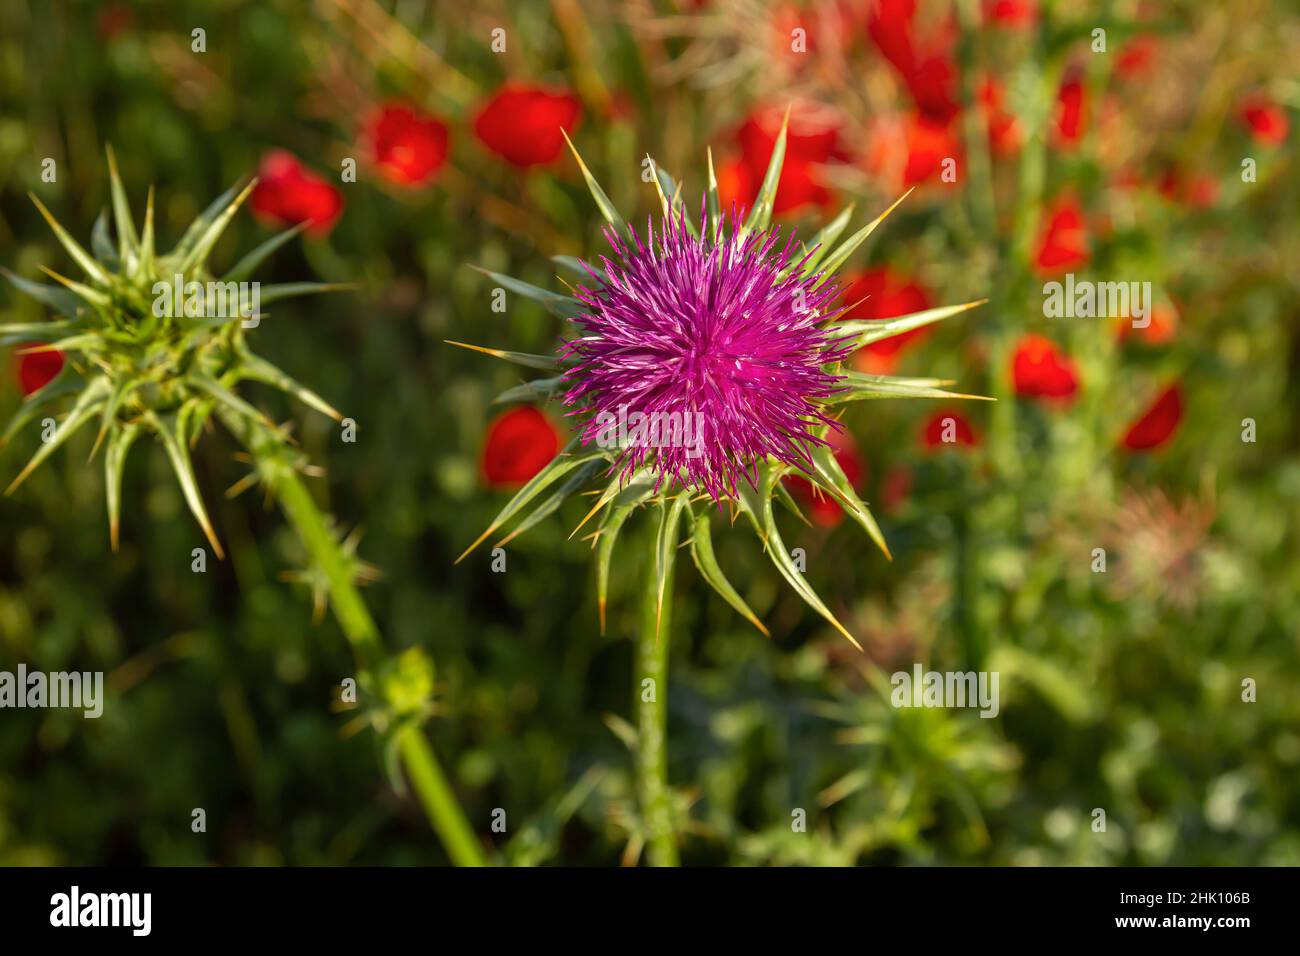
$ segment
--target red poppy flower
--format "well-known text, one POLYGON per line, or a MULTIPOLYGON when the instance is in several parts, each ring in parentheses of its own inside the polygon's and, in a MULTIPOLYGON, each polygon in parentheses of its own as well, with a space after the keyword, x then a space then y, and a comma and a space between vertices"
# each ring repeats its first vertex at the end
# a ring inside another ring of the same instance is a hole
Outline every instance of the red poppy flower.
POLYGON ((1061 198, 1046 210, 1046 222, 1034 260, 1039 272, 1046 275, 1062 273, 1087 262, 1089 258, 1087 229, 1082 212, 1076 200, 1072 198, 1061 198))
MULTIPOLYGON (((807 508, 813 522, 824 527, 833 527, 843 519, 843 509, 834 497, 813 486, 809 480, 798 474, 784 476, 783 480, 796 499, 807 508)), ((831 430, 827 437, 834 450, 834 455, 850 484, 856 489, 865 474, 865 465, 848 432, 844 430, 831 430)))
POLYGON ((1068 149, 1073 148, 1082 137, 1085 126, 1085 91, 1082 81, 1076 74, 1063 80, 1058 92, 1055 137, 1058 146, 1068 149))
POLYGON ((1001 26, 1018 28, 1031 26, 1036 21, 1038 12, 1036 0, 984 0, 984 17, 987 22, 1001 26))
POLYGON ((1277 146, 1285 141, 1289 128, 1289 120, 1286 111, 1270 98, 1263 94, 1253 94, 1242 103, 1240 109, 1241 120, 1248 128, 1257 143, 1268 146, 1277 146))
POLYGON ((24 397, 30 395, 43 388, 59 375, 65 365, 65 356, 58 350, 14 355, 14 373, 24 397))
POLYGON ((445 161, 448 149, 448 128, 432 115, 417 111, 414 107, 401 103, 391 103, 378 108, 367 118, 360 135, 371 161, 384 177, 396 184, 404 186, 421 186, 432 180, 445 161))
POLYGON ((884 57, 893 67, 908 90, 919 112, 934 122, 946 125, 959 111, 956 99, 957 72, 951 53, 955 31, 951 20, 944 20, 926 37, 919 36, 914 18, 917 6, 913 0, 879 0, 873 6, 868 18, 868 33, 884 57))
POLYGON ((482 108, 473 123, 475 135, 490 150, 496 153, 513 165, 523 168, 555 162, 565 148, 562 130, 571 133, 577 126, 581 111, 581 103, 578 97, 566 89, 555 89, 517 84, 505 84, 482 108))
MULTIPOLYGON (((791 118, 787 133, 786 153, 774 203, 774 214, 783 214, 809 205, 823 207, 830 204, 833 197, 819 177, 818 166, 848 160, 848 154, 842 145, 841 130, 837 122, 825 115, 811 116, 805 113, 791 118)), ((736 138, 741 150, 739 165, 733 169, 733 195, 738 206, 749 206, 757 195, 779 132, 784 110, 766 109, 751 114, 738 129, 736 138)))
POLYGON ((488 427, 482 458, 482 474, 491 487, 509 487, 521 485, 533 477, 553 459, 561 445, 559 432, 543 412, 531 406, 522 406, 505 412, 492 421, 488 427))
POLYGON ((1116 70, 1119 75, 1126 78, 1135 78, 1147 73, 1154 64, 1159 44, 1157 37, 1144 34, 1132 38, 1122 46, 1117 57, 1116 70))
POLYGON ((265 155, 259 168, 258 181, 249 199, 250 207, 257 218, 269 223, 293 225, 307 222, 306 232, 316 235, 328 234, 342 214, 343 200, 340 191, 320 176, 304 168, 294 155, 284 150, 274 150, 265 155))
POLYGON ((1071 399, 1078 391, 1079 381, 1074 363, 1056 348, 1055 344, 1044 336, 1032 334, 1022 337, 1013 355, 1012 366, 1013 387, 1019 396, 1055 399, 1071 399))
POLYGON ((884 511, 888 513, 896 512, 906 500, 911 490, 913 479, 912 472, 907 467, 899 466, 890 469, 882 480, 880 490, 880 499, 884 511))
POLYGON ((1015 153, 1019 149, 1022 142, 1022 132, 1017 117, 1003 109, 1003 92, 1001 84, 991 76, 985 78, 979 89, 978 99, 985 115, 991 149, 995 154, 1004 155, 1015 153))
MULTIPOLYGON (((917 282, 905 276, 892 272, 886 267, 877 267, 863 271, 849 283, 842 296, 842 301, 847 304, 866 298, 843 316, 844 319, 867 320, 884 320, 923 311, 932 307, 932 301, 926 289, 917 282)), ((904 348, 924 336, 929 330, 922 327, 869 344, 855 354, 853 364, 860 370, 873 374, 889 374, 894 370, 904 348)))
POLYGON ((1184 404, 1181 386, 1175 382, 1158 396, 1145 412, 1130 426, 1122 440, 1123 447, 1133 451, 1141 451, 1155 449, 1169 440, 1176 430, 1183 416, 1184 404))
POLYGON ((1126 316, 1116 319, 1118 336, 1121 341, 1137 340, 1149 345, 1161 345, 1173 339, 1179 322, 1177 311, 1172 306, 1162 303, 1151 308, 1148 324, 1144 327, 1134 327, 1132 317, 1126 316))
POLYGON ((939 449, 961 447, 975 447, 980 443, 970 423, 961 413, 951 409, 943 409, 933 414, 923 425, 921 436, 923 446, 928 449, 939 449))
POLYGON ((918 114, 913 114, 901 120, 895 118, 881 119, 873 123, 868 135, 869 143, 865 166, 875 177, 885 179, 892 190, 899 191, 934 178, 941 173, 944 160, 961 156, 961 146, 950 124, 940 123, 918 114))

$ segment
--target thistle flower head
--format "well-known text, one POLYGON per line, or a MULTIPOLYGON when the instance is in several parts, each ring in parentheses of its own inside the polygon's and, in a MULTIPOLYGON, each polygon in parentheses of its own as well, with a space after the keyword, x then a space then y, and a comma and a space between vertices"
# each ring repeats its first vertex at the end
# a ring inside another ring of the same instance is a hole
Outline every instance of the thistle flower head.
POLYGON ((659 515, 654 549, 660 610, 669 575, 665 572, 685 522, 694 563, 711 587, 759 630, 766 630, 718 564, 711 541, 711 520, 722 502, 747 518, 773 564, 800 597, 851 641, 851 637, 794 566, 775 520, 774 500, 803 516, 782 481, 793 470, 838 503, 889 556, 879 526, 835 457, 826 433, 838 425, 835 405, 876 398, 973 398, 946 391, 947 380, 868 375, 842 368, 845 357, 863 346, 952 317, 983 302, 929 309, 884 321, 840 321, 839 288, 832 277, 899 203, 841 241, 853 209, 843 211, 804 244, 770 227, 788 139, 783 122, 754 205, 745 216, 722 217, 711 154, 704 205, 697 223, 686 214, 675 179, 649 161, 663 214, 657 235, 652 219, 643 238, 630 228, 575 150, 574 157, 607 226, 603 233, 613 252, 595 263, 560 256, 554 260, 579 277, 570 296, 493 272, 484 272, 498 287, 530 299, 573 324, 579 333, 551 357, 470 345, 466 347, 552 375, 510 388, 497 401, 533 401, 558 398, 569 407, 579 434, 509 501, 461 559, 508 523, 517 522, 498 547, 545 519, 604 470, 604 487, 574 533, 601 514, 593 539, 597 555, 597 600, 603 632, 610 560, 621 529, 633 510, 651 506, 659 515))
POLYGON ((153 191, 148 196, 142 230, 137 232, 111 150, 108 155, 116 244, 110 234, 108 212, 101 213, 92 231, 90 252, 77 242, 34 195, 32 199, 83 276, 76 281, 45 268, 59 286, 37 283, 0 269, 16 288, 51 309, 57 317, 37 323, 0 325, 0 345, 21 344, 29 351, 58 351, 68 358, 59 376, 26 399, 0 439, 6 441, 44 411, 66 404, 67 414, 8 488, 13 492, 49 455, 90 422, 99 426, 91 457, 104 447, 111 540, 117 547, 122 474, 127 454, 140 435, 153 434, 164 447, 188 505, 218 555, 222 553, 197 486, 189 452, 204 425, 215 415, 243 438, 288 445, 284 434, 234 390, 249 379, 269 384, 336 418, 339 414, 319 397, 252 352, 244 329, 255 328, 266 314, 260 308, 282 299, 338 287, 314 282, 264 286, 246 281, 259 264, 300 230, 297 226, 265 241, 217 279, 208 264, 210 254, 254 185, 236 185, 212 203, 186 230, 176 246, 164 255, 155 249, 153 191))
POLYGON ((684 212, 668 215, 657 237, 650 222, 645 242, 635 234, 627 241, 607 226, 604 233, 617 258, 601 257, 603 275, 587 267, 594 287, 578 286, 574 297, 587 308, 573 318, 581 334, 565 347, 579 362, 563 376, 571 385, 563 402, 587 417, 581 429, 582 443, 607 445, 611 425, 631 420, 640 424, 626 437, 615 465, 624 478, 649 465, 657 475, 657 486, 670 478, 707 492, 715 501, 735 495, 737 474, 757 485, 756 463, 767 458, 811 472, 811 446, 826 444, 818 432, 832 423, 818 402, 832 396, 841 377, 829 369, 853 349, 822 327, 828 307, 841 292, 834 283, 815 284, 820 275, 803 275, 807 254, 794 264, 795 238, 792 232, 782 243, 779 231, 744 233, 733 213, 730 230, 715 242, 689 233, 684 212))

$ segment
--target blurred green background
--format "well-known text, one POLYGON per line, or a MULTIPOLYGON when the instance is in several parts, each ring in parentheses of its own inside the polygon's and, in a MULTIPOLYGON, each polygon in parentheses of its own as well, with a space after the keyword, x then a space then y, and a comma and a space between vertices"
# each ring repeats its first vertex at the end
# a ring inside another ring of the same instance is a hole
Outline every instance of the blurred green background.
MULTIPOLYGON (((917 281, 937 305, 988 296, 990 304, 906 346, 898 373, 943 375, 999 402, 963 407, 977 444, 936 449, 922 437, 936 409, 922 402, 857 402, 846 417, 893 562, 832 513, 806 527, 789 518, 786 543, 806 549, 809 580, 867 647, 860 655, 803 606, 743 533, 717 535, 720 562, 774 635, 764 639, 713 595, 686 562, 679 570, 669 709, 670 778, 690 816, 682 860, 696 864, 1300 864, 1300 313, 1295 146, 1300 18, 1288 3, 1034 3, 710 2, 567 0, 463 4, 356 0, 108 3, 11 0, 0 7, 0 263, 28 278, 73 268, 25 195, 30 189, 84 242, 108 195, 103 146, 113 144, 137 215, 153 183, 165 240, 273 149, 287 149, 342 192, 338 225, 279 250, 262 281, 355 281, 358 292, 283 302, 253 335, 257 350, 358 421, 358 442, 342 444, 335 424, 263 391, 255 397, 328 473, 312 486, 384 576, 364 592, 393 652, 420 645, 436 662, 438 712, 427 728, 475 829, 504 862, 610 865, 626 859, 633 799, 627 744, 638 549, 614 561, 608 635, 599 636, 589 544, 567 537, 586 509, 580 500, 508 546, 508 571, 493 574, 487 550, 452 565, 507 499, 481 465, 497 394, 522 380, 518 369, 443 344, 446 338, 539 353, 555 347, 562 322, 518 296, 499 314, 476 264, 559 289, 551 256, 601 253, 598 215, 569 156, 520 170, 489 149, 473 129, 479 109, 506 80, 572 91, 582 105, 573 139, 621 209, 647 216, 658 204, 640 168, 648 152, 698 199, 710 144, 734 198, 745 201, 746 121, 792 103, 795 127, 815 113, 838 143, 799 168, 823 190, 779 218, 807 235, 845 202, 870 219, 913 182, 921 186, 851 265, 917 281), (1061 196, 1082 207, 1091 278, 1151 281, 1177 321, 1168 335, 1118 338, 1110 321, 1043 317, 1043 227, 1061 196), (435 115, 449 128, 449 157, 426 185, 396 186, 366 156, 361 131, 375 105, 398 100, 435 115), (896 710, 869 690, 865 669, 911 670, 914 661, 936 670, 998 670, 1002 711, 896 710), (1065 401, 1037 398, 1017 385, 1013 357, 1026 334, 1048 336, 1072 363, 1078 387, 1065 401), (1148 453, 1121 447, 1126 426, 1172 381, 1186 403, 1177 431, 1148 453), (1000 153, 979 104, 984 76, 998 77, 1019 140, 1000 153), (896 163, 927 163, 922 128, 960 139, 957 183, 896 163), (1061 118, 1061 87, 1076 80, 1085 102, 1082 133, 1061 118), (893 36, 947 65, 909 73, 893 36), (1096 26, 1108 31, 1109 53, 1092 51, 1096 26), (1096 547, 1107 549, 1107 573, 1091 571, 1096 547), (356 183, 339 176, 347 157, 359 161, 356 183), (507 833, 491 831, 494 809, 506 810, 507 833)), ((422 864, 447 862, 413 799, 390 786, 380 746, 331 702, 355 665, 332 619, 313 620, 311 594, 280 578, 301 556, 281 517, 254 494, 220 497, 245 471, 219 429, 200 443, 195 462, 229 558, 193 574, 190 549, 204 545, 158 447, 136 453, 127 471, 122 551, 109 551, 101 468, 84 464, 93 436, 80 435, 0 506, 0 669, 104 670, 109 694, 101 720, 65 711, 0 710, 0 864, 422 864), (207 810, 207 832, 191 832, 194 807, 207 810)), ((267 225, 241 213, 214 256, 223 265, 270 234, 267 225)), ((0 450, 6 484, 40 442, 31 426, 0 450)), ((36 321, 43 309, 5 286, 0 321, 36 321)), ((22 400, 10 353, 0 376, 0 419, 22 400)))

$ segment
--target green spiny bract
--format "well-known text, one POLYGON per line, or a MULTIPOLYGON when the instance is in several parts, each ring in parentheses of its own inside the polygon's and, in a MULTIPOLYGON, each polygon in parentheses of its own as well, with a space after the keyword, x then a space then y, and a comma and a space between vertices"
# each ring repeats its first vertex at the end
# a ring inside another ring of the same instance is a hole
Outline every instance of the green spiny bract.
MULTIPOLYGON (((78 282, 44 268, 61 286, 36 283, 0 269, 15 287, 53 310, 57 318, 41 323, 0 326, 0 346, 34 341, 47 343, 31 350, 58 350, 68 358, 62 374, 26 399, 0 439, 5 442, 43 410, 66 404, 68 414, 6 490, 10 493, 63 443, 89 423, 99 431, 91 455, 104 450, 107 504, 113 548, 118 545, 122 473, 129 450, 142 434, 153 434, 163 445, 187 503, 219 557, 222 553, 195 480, 189 451, 214 413, 246 444, 255 437, 262 448, 270 438, 284 454, 256 457, 257 468, 306 467, 300 455, 292 454, 287 436, 234 390, 246 379, 268 384, 337 419, 341 415, 324 400, 249 350, 242 322, 255 323, 267 314, 220 308, 222 315, 211 315, 213 282, 242 284, 267 257, 301 230, 299 225, 280 233, 253 249, 219 279, 209 271, 208 256, 255 184, 237 185, 215 200, 188 228, 173 250, 161 255, 155 249, 153 189, 149 191, 142 230, 137 232, 111 149, 108 156, 116 246, 110 238, 107 213, 101 213, 92 230, 90 253, 74 240, 34 195, 32 199, 85 278, 78 282), (172 289, 179 280, 182 290, 194 282, 202 297, 159 306, 162 285, 172 289)), ((295 283, 259 288, 259 307, 294 296, 343 288, 321 283, 295 283)))
POLYGON ((551 375, 511 389, 497 401, 536 401, 560 396, 579 416, 579 435, 515 495, 463 557, 511 521, 520 522, 497 546, 537 524, 604 472, 605 484, 579 528, 601 513, 593 544, 597 553, 597 599, 603 632, 610 563, 615 541, 631 512, 646 504, 655 508, 659 611, 665 598, 668 561, 685 523, 694 562, 704 578, 739 613, 766 634, 759 620, 724 574, 713 553, 710 524, 720 502, 747 518, 777 570, 806 603, 857 645, 798 570, 774 521, 774 499, 803 518, 781 479, 794 472, 839 503, 888 556, 883 535, 825 441, 836 404, 868 398, 975 398, 945 391, 946 380, 866 375, 841 369, 846 354, 876 341, 949 318, 981 304, 982 300, 881 321, 840 321, 826 285, 899 202, 839 243, 853 213, 847 208, 802 247, 802 255, 773 251, 771 216, 787 143, 784 122, 758 195, 746 218, 723 217, 711 155, 700 222, 688 217, 676 180, 650 161, 664 220, 659 236, 636 237, 576 152, 579 168, 606 224, 617 262, 601 257, 604 268, 561 256, 554 261, 591 287, 579 286, 566 296, 496 273, 486 273, 496 283, 574 322, 580 335, 551 357, 473 346, 465 346, 551 375), (593 441, 592 409, 619 404, 621 391, 637 402, 664 403, 711 421, 711 468, 684 468, 682 455, 664 455, 646 445, 593 441), (719 375, 738 375, 729 368, 747 371, 725 404, 719 375), (768 416, 767 428, 751 428, 746 416, 759 416, 777 406, 793 413, 768 416), (693 395, 677 380, 682 375, 698 376, 709 365, 693 395), (805 333, 800 351, 787 348, 791 329, 805 333), (806 308, 787 308, 796 296, 806 308))

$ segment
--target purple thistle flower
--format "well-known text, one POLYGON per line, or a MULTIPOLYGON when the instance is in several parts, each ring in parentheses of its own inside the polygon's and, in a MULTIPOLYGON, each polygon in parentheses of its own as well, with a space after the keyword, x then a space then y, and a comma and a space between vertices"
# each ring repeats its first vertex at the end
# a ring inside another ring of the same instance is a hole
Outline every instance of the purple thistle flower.
POLYGON ((801 276, 803 260, 790 265, 795 244, 793 231, 779 250, 780 230, 741 233, 734 211, 729 232, 715 241, 690 236, 684 214, 666 219, 657 238, 650 221, 645 243, 632 230, 630 243, 608 227, 604 230, 616 260, 601 256, 603 276, 584 263, 595 287, 578 286, 574 295, 589 311, 571 318, 581 332, 565 349, 579 363, 564 375, 572 386, 563 397, 575 415, 589 416, 581 427, 582 443, 623 446, 613 467, 624 481, 636 470, 646 466, 656 474, 656 488, 674 478, 685 487, 704 490, 716 501, 735 494, 738 473, 756 486, 758 460, 768 457, 809 472, 811 446, 825 444, 823 426, 836 426, 815 403, 834 394, 842 378, 825 367, 846 357, 853 349, 821 327, 841 290, 833 281, 815 286, 821 275, 801 276))

